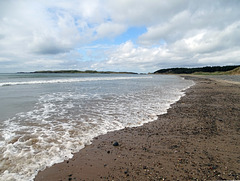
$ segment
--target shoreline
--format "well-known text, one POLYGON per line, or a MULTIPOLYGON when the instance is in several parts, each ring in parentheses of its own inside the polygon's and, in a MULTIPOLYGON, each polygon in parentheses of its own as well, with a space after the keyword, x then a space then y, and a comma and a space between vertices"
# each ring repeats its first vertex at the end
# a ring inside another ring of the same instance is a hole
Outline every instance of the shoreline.
POLYGON ((45 180, 132 180, 183 180, 196 179, 207 180, 240 179, 240 175, 239 171, 240 165, 240 136, 239 132, 240 102, 240 88, 239 84, 234 84, 190 76, 183 76, 187 79, 195 80, 195 85, 185 91, 185 95, 177 102, 173 104, 166 114, 160 115, 156 121, 147 123, 140 127, 126 128, 122 130, 112 132, 94 138, 92 144, 87 146, 74 155, 72 159, 56 164, 51 167, 39 172, 35 179, 36 181, 45 180), (119 146, 113 146, 114 142, 118 142, 119 146))

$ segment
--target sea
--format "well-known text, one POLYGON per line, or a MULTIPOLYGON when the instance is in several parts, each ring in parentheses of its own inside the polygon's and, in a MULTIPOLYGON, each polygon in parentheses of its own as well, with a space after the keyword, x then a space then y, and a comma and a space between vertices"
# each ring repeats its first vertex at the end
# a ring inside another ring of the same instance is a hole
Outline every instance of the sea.
POLYGON ((72 158, 73 154, 90 144, 93 138, 111 131, 122 129, 126 127, 135 127, 156 120, 158 115, 166 113, 169 108, 184 95, 184 91, 188 88, 195 84, 194 82, 175 75, 148 75, 126 74, 77 74, 16 73, 12 74, 0 74, 0 181, 28 181, 33 180, 38 172, 56 163, 72 158))

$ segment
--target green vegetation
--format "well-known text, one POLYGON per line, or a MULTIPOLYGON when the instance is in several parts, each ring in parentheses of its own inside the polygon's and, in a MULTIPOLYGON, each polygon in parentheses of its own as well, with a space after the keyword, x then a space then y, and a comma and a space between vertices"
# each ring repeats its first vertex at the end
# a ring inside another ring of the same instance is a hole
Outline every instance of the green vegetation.
POLYGON ((192 74, 197 75, 240 75, 240 67, 238 67, 234 69, 229 71, 221 72, 218 71, 214 72, 196 72, 192 74))
POLYGON ((106 74, 136 74, 138 73, 130 72, 120 72, 106 71, 102 71, 88 70, 84 71, 76 70, 57 70, 51 71, 53 70, 49 70, 45 71, 40 71, 30 72, 33 73, 91 73, 106 74))
POLYGON ((198 68, 177 68, 161 69, 153 73, 156 74, 187 74, 204 75, 233 75, 240 74, 240 66, 238 65, 236 66, 216 66, 210 67, 210 66, 198 68))
POLYGON ((225 72, 225 74, 230 75, 240 75, 240 67, 238 67, 230 71, 225 72))

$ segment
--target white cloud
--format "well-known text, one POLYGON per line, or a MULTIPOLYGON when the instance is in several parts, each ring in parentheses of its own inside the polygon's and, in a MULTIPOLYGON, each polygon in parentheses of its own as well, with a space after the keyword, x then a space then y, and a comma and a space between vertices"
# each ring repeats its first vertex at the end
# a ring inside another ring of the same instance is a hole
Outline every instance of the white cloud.
POLYGON ((152 71, 157 68, 157 65, 162 62, 164 63, 168 59, 168 63, 172 63, 169 61, 176 61, 176 57, 165 47, 156 47, 152 48, 142 47, 135 46, 133 42, 129 41, 128 41, 124 43, 123 43, 113 50, 107 51, 106 53, 108 56, 106 60, 105 61, 94 64, 93 68, 98 69, 107 69, 119 71, 125 71, 123 70, 132 71, 145 71, 143 72, 150 70, 152 71))
POLYGON ((0 56, 0 62, 9 62, 11 60, 8 58, 1 58, 0 56))
POLYGON ((113 21, 124 23, 130 25, 147 26, 157 24, 166 21, 175 13, 177 13, 181 11, 185 8, 187 4, 187 0, 180 0, 182 1, 176 0, 167 1, 163 0, 153 0, 149 1, 143 0, 121 0, 115 1, 109 0, 105 0, 106 6, 113 21))
POLYGON ((237 49, 229 50, 229 49, 214 53, 209 56, 209 54, 207 54, 198 59, 198 63, 203 64, 208 64, 210 62, 216 64, 221 64, 223 63, 229 65, 235 65, 240 63, 240 58, 239 53, 240 55, 240 50, 238 47, 237 49))
POLYGON ((1 37, 5 37, 1 43, 0 47, 9 49, 11 45, 21 48, 20 44, 24 44, 24 49, 25 51, 41 53, 59 53, 67 51, 74 48, 78 44, 85 44, 90 42, 95 39, 93 36, 95 29, 88 27, 93 23, 97 23, 101 16, 94 17, 101 14, 99 9, 98 5, 98 1, 83 1, 82 3, 79 1, 72 1, 72 3, 66 3, 66 1, 47 1, 32 1, 26 0, 18 2, 9 0, 9 3, 4 2, 1 9, 6 10, 1 13, 0 31, 1 37), (95 12, 97 8, 99 11, 95 12), (49 48, 49 50, 45 49, 49 48))
POLYGON ((181 39, 185 36, 192 32, 201 30, 212 31, 221 31, 232 24, 240 20, 239 19, 240 13, 237 9, 240 7, 240 3, 235 0, 236 4, 224 2, 225 1, 215 1, 215 3, 208 1, 209 3, 204 2, 198 3, 195 1, 190 1, 184 10, 178 13, 173 13, 168 21, 160 22, 148 27, 147 32, 139 37, 139 43, 146 45, 150 45, 154 44, 159 43, 160 40, 164 40, 168 43, 172 43, 181 39), (196 6, 199 5, 199 7, 196 6))
POLYGON ((190 66, 220 64, 240 64, 239 60, 236 55, 237 49, 240 49, 240 23, 239 19, 240 15, 240 1, 234 0, 225 1, 221 0, 210 1, 208 0, 197 1, 185 0, 153 0, 149 1, 143 0, 75 0, 68 1, 64 0, 23 0, 21 1, 10 0, 6 1, 0 1, 0 60, 1 64, 0 71, 3 71, 9 67, 13 70, 19 68, 29 70, 38 67, 45 67, 44 64, 48 67, 53 69, 60 68, 70 68, 74 67, 79 68, 111 69, 145 71, 152 71, 161 67, 182 66, 190 66), (136 43, 134 40, 123 38, 125 43, 118 45, 114 42, 114 38, 124 33, 131 27, 145 27, 147 32, 139 36, 136 43), (105 41, 110 43, 109 38, 115 45, 100 45, 100 47, 107 46, 107 48, 95 48, 87 52, 77 51, 89 46, 94 46, 94 41, 98 40, 98 44, 105 41))
POLYGON ((219 51, 230 48, 233 49, 240 46, 239 42, 240 40, 240 21, 233 23, 221 30, 210 29, 206 29, 197 31, 195 31, 191 33, 182 39, 177 40, 176 42, 172 44, 172 48, 176 50, 177 49, 179 49, 179 51, 191 52, 196 53, 207 53, 219 51))
POLYGON ((158 44, 160 40, 163 40, 168 42, 169 43, 176 40, 177 39, 181 38, 189 27, 188 23, 186 26, 185 22, 190 20, 189 19, 190 15, 188 11, 182 11, 171 18, 169 22, 167 22, 167 21, 162 24, 158 24, 154 26, 150 26, 145 34, 141 35, 139 38, 139 43, 142 44, 147 45, 158 44))

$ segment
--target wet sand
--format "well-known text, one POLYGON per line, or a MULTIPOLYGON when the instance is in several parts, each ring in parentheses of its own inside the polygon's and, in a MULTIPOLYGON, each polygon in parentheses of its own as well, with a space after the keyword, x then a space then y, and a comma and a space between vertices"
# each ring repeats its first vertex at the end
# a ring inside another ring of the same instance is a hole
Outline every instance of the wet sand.
POLYGON ((94 139, 92 144, 87 146, 78 153, 70 160, 55 165, 39 173, 35 179, 36 181, 85 180, 187 180, 240 180, 240 88, 240 84, 234 84, 222 81, 216 81, 204 78, 190 77, 185 77, 195 81, 196 85, 186 91, 186 96, 183 97, 169 109, 167 114, 159 116, 158 120, 144 125, 140 127, 131 128, 127 128, 100 136, 94 139), (117 142, 117 146, 112 145, 117 142))

